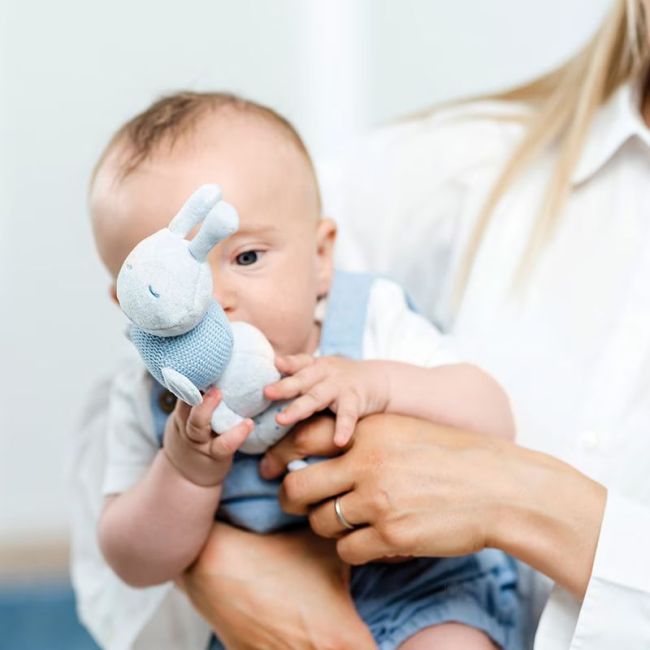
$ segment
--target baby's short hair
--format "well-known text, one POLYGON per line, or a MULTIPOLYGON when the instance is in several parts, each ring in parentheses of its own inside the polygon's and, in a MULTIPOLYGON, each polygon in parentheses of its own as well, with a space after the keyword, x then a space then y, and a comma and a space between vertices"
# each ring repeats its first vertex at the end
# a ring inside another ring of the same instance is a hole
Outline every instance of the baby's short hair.
POLYGON ((157 151, 165 143, 172 147, 182 137, 188 135, 202 118, 211 113, 217 113, 221 111, 231 111, 265 120, 286 135, 304 157, 313 176, 317 193, 318 187, 314 166, 303 140, 290 122, 271 108, 261 104, 230 93, 182 91, 161 97, 148 108, 125 123, 112 137, 99 159, 92 174, 92 179, 112 151, 117 147, 124 148, 119 163, 120 176, 123 180, 157 151))

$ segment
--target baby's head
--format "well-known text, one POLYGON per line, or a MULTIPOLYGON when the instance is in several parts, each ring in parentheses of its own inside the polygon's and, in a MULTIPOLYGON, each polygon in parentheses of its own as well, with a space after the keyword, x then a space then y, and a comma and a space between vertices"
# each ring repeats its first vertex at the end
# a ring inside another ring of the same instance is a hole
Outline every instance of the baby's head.
POLYGON ((319 334, 313 318, 317 299, 327 293, 331 284, 333 249, 336 231, 333 221, 322 218, 318 186, 312 162, 298 134, 287 121, 266 107, 229 95, 214 93, 180 93, 162 99, 124 125, 113 137, 99 161, 90 186, 90 206, 97 249, 114 282, 124 259, 139 241, 166 226, 195 188, 211 182, 221 186, 223 199, 236 207, 240 217, 240 231, 216 246, 208 256, 213 275, 214 294, 231 320, 244 320, 260 328, 280 355, 315 350, 319 334))

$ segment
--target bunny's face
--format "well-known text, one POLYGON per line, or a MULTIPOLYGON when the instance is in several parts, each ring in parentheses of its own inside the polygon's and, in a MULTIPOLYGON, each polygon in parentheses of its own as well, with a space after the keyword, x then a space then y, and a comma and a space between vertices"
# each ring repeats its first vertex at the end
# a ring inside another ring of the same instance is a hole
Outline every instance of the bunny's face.
POLYGON ((157 336, 175 336, 186 333, 198 324, 207 310, 212 296, 212 277, 208 263, 198 262, 188 249, 189 242, 166 228, 141 241, 127 257, 117 277, 117 295, 122 310, 133 323, 147 332, 157 336))

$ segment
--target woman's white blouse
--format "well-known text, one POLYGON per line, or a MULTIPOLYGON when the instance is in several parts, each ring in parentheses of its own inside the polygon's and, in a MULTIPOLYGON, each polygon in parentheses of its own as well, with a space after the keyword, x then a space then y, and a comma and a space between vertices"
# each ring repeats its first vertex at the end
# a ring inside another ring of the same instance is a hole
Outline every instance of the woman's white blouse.
POLYGON ((633 86, 624 86, 599 110, 573 178, 571 197, 555 232, 534 267, 523 292, 512 294, 512 279, 544 193, 552 161, 550 155, 529 168, 501 202, 493 215, 458 312, 452 310, 452 294, 457 271, 486 193, 524 131, 518 122, 492 118, 518 109, 488 102, 457 107, 385 128, 360 145, 348 158, 322 170, 326 211, 340 223, 338 262, 341 267, 372 270, 394 277, 409 290, 424 313, 456 338, 461 354, 495 375, 510 394, 517 422, 519 444, 558 456, 608 487, 608 499, 592 576, 584 602, 579 603, 556 587, 543 614, 534 649, 604 650, 650 648, 650 132, 640 116, 638 94, 633 86))

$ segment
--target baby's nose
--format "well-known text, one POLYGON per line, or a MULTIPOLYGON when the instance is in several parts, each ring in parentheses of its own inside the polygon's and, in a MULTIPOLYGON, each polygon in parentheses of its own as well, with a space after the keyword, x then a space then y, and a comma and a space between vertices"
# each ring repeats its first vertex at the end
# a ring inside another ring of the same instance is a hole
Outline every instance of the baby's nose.
POLYGON ((235 293, 222 285, 215 283, 213 293, 214 298, 218 301, 225 313, 230 316, 235 311, 236 307, 235 293))

